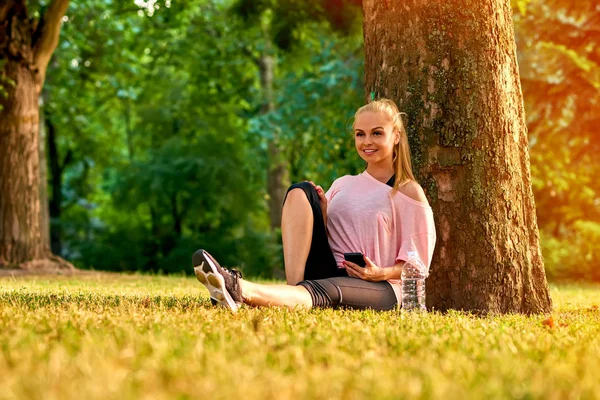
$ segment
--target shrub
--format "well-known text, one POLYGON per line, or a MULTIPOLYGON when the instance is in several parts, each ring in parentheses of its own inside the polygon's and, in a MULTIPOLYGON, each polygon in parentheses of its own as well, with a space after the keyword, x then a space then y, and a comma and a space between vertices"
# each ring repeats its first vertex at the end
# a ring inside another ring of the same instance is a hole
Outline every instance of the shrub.
POLYGON ((555 237, 544 231, 540 231, 542 252, 544 256, 545 266, 548 279, 558 281, 562 280, 595 281, 600 282, 600 223, 589 221, 577 221, 569 233, 559 238, 555 237))

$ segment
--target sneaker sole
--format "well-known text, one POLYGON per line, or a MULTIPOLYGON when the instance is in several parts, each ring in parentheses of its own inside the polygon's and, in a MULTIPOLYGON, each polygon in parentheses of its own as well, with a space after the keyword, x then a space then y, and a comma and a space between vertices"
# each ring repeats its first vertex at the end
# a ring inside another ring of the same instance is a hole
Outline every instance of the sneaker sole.
POLYGON ((235 313, 239 307, 233 299, 226 289, 224 279, 212 262, 209 257, 205 257, 202 253, 202 259, 199 265, 194 266, 194 273, 199 282, 206 286, 209 291, 212 303, 213 299, 218 304, 229 309, 235 313))

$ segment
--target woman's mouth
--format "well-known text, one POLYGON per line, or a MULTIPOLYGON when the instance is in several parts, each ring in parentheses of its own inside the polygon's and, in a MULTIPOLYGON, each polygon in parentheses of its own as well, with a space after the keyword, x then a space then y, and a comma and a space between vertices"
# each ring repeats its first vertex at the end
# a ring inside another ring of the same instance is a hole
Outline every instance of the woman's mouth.
POLYGON ((378 150, 374 149, 366 149, 364 150, 363 151, 363 152, 369 155, 374 153, 378 150))

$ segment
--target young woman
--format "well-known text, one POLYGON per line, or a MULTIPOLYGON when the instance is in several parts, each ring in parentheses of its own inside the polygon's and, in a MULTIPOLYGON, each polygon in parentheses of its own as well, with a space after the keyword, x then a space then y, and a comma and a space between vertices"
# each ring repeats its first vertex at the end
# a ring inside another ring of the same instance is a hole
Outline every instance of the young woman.
POLYGON ((413 177, 408 141, 398 108, 391 100, 384 99, 371 102, 357 110, 353 126, 356 150, 367 165, 366 171, 354 176, 348 175, 336 179, 326 194, 320 186, 307 182, 292 185, 288 190, 282 212, 282 235, 286 276, 288 285, 264 285, 243 280, 239 271, 224 269, 206 250, 200 249, 193 254, 193 264, 196 278, 207 287, 213 301, 236 311, 241 303, 257 306, 345 307, 360 309, 391 310, 401 303, 401 270, 409 252, 416 252, 423 264, 429 267, 434 248, 436 237, 432 211, 422 189, 413 177), (366 266, 362 267, 344 259, 344 253, 362 252, 366 266))

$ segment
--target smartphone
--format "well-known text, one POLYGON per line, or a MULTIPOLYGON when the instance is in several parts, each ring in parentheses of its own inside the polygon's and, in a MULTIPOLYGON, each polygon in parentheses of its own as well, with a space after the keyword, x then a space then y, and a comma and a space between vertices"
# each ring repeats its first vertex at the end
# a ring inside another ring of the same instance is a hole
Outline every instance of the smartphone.
POLYGON ((356 253, 344 253, 344 259, 347 261, 353 262, 361 267, 366 267, 366 263, 363 257, 363 254, 359 252, 354 252, 356 253))

